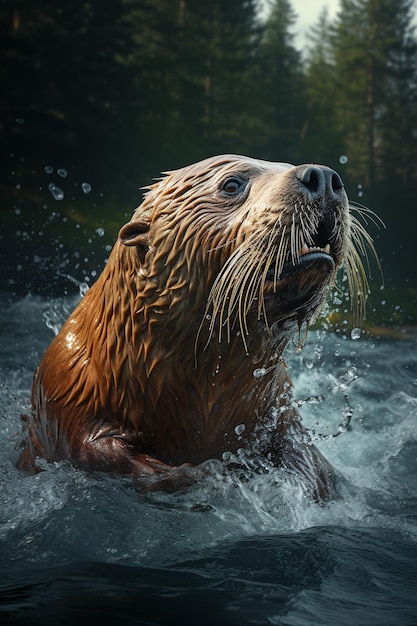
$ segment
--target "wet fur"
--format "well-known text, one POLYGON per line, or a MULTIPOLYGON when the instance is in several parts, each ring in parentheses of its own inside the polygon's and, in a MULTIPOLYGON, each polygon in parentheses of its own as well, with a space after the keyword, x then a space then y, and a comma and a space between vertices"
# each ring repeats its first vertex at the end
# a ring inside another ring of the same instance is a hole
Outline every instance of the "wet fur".
POLYGON ((27 435, 18 466, 28 471, 37 471, 37 457, 52 461, 67 459, 80 468, 152 477, 155 487, 177 487, 199 477, 199 464, 262 439, 261 432, 269 432, 260 452, 273 464, 301 474, 315 497, 328 497, 334 486, 334 471, 308 439, 291 398, 291 383, 282 354, 289 340, 315 317, 340 266, 345 263, 353 296, 361 314, 368 286, 359 256, 371 242, 365 230, 351 214, 345 194, 338 202, 313 202, 300 186, 293 167, 227 154, 169 173, 149 188, 144 201, 121 231, 104 270, 48 348, 34 377, 31 414, 27 419, 27 435), (313 267, 284 281, 279 280, 285 262, 297 263, 301 244, 312 245, 324 209, 333 216, 332 251, 336 269, 326 274, 313 267), (230 197, 221 190, 225 178, 236 174, 248 181, 242 194, 230 197), (267 280, 267 272, 273 268, 274 280, 267 280), (265 372, 254 377, 254 370, 265 372))

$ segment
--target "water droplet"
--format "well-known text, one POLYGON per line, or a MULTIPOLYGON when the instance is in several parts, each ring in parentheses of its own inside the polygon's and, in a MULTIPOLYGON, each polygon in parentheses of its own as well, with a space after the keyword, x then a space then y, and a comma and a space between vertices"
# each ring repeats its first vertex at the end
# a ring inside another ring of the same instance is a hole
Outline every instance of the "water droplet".
POLYGON ((82 298, 87 292, 89 288, 88 284, 85 282, 81 282, 79 285, 79 293, 82 298))
POLYGON ((81 184, 81 187, 84 193, 87 194, 87 193, 91 192, 91 185, 88 183, 85 182, 81 184))
POLYGON ((351 338, 354 340, 356 340, 360 338, 361 334, 361 330, 358 328, 353 328, 351 332, 351 338))
POLYGON ((66 169, 65 168, 61 168, 57 170, 57 174, 61 177, 63 178, 67 177, 68 173, 66 169))
POLYGON ((102 228, 97 228, 95 232, 101 237, 105 236, 104 235, 104 229, 102 228))
POLYGON ((357 372, 357 368, 354 366, 350 366, 346 372, 348 376, 352 378, 356 377, 357 372))
POLYGON ((48 165, 49 166, 45 166, 44 171, 48 174, 52 174, 54 170, 54 168, 53 167, 48 165))
POLYGON ((235 427, 235 432, 239 437, 245 430, 245 426, 244 424, 240 424, 235 427))
POLYGON ((345 155, 341 155, 339 158, 339 162, 342 164, 346 164, 348 161, 348 157, 345 155))
POLYGON ((56 200, 62 200, 64 197, 64 192, 58 187, 53 183, 49 183, 48 188, 53 196, 56 200))
POLYGON ((19 124, 23 124, 24 122, 24 118, 16 118, 16 123, 19 124))
POLYGON ((266 368, 258 368, 253 371, 253 376, 256 378, 264 376, 267 372, 266 368))

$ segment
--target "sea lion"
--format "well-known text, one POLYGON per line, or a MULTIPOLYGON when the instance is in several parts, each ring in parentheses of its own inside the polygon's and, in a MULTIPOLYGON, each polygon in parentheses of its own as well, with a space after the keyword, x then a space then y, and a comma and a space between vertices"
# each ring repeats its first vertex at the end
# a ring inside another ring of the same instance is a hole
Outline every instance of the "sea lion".
POLYGON ((149 188, 143 202, 122 228, 104 270, 50 344, 34 376, 31 413, 26 422, 26 440, 17 465, 26 471, 38 471, 37 457, 56 462, 65 459, 80 468, 153 478, 154 488, 172 488, 197 479, 204 462, 252 445, 256 439, 258 450, 271 465, 284 467, 303 476, 314 497, 327 498, 335 485, 334 471, 309 439, 291 396, 291 383, 283 355, 285 347, 304 324, 307 329, 320 308, 341 264, 345 264, 355 300, 368 291, 359 252, 372 241, 352 213, 340 175, 326 166, 278 164, 237 155, 220 155, 168 173, 149 188))

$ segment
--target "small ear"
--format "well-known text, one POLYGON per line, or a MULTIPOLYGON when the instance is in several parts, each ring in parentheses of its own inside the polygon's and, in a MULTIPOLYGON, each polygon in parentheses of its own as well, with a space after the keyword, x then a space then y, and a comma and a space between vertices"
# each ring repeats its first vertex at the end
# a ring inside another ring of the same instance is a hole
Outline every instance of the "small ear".
POLYGON ((146 220, 133 220, 122 226, 119 232, 119 238, 124 245, 129 246, 139 246, 149 248, 149 240, 147 234, 149 230, 149 222, 146 220))

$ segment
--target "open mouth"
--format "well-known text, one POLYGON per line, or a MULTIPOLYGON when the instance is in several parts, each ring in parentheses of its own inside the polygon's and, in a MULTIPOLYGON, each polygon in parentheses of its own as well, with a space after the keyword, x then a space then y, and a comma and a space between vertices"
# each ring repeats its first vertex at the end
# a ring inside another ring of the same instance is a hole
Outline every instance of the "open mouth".
POLYGON ((287 262, 284 266, 279 279, 283 279, 293 274, 314 265, 314 268, 319 271, 322 270, 328 273, 332 272, 336 266, 333 258, 330 253, 330 244, 328 244, 323 248, 316 247, 308 248, 305 244, 298 254, 298 260, 295 264, 291 262, 287 262))
MULTIPOLYGON (((323 248, 318 246, 310 247, 304 244, 298 253, 296 262, 288 261, 284 265, 278 280, 282 280, 298 272, 304 271, 306 269, 313 266, 316 271, 322 271, 327 274, 332 272, 335 267, 335 262, 331 254, 330 244, 328 242, 323 248)), ((267 273, 266 279, 272 282, 276 278, 274 270, 270 269, 267 273)))
POLYGON ((277 280, 276 268, 269 268, 266 277, 267 283, 264 298, 265 306, 268 313, 270 323, 279 319, 288 318, 295 315, 298 323, 303 320, 309 319, 320 305, 324 297, 326 287, 328 286, 336 266, 335 260, 331 254, 331 246, 328 242, 324 247, 315 246, 309 247, 304 244, 294 260, 286 261, 277 280))

